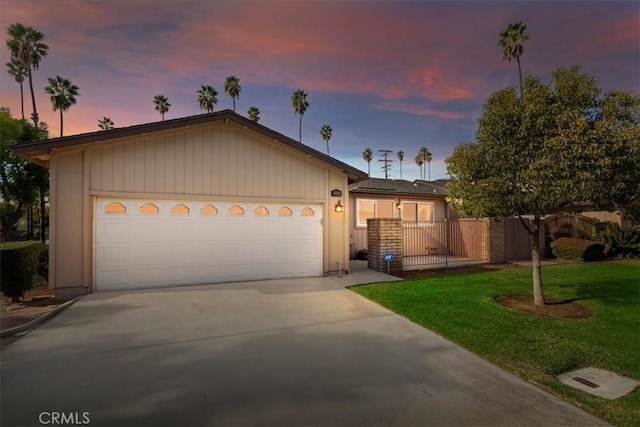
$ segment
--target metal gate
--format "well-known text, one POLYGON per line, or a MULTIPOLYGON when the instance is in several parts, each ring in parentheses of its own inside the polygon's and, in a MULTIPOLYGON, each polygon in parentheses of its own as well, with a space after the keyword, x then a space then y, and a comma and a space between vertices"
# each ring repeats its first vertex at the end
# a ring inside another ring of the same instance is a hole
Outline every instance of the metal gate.
POLYGON ((425 266, 473 263, 484 262, 482 250, 482 239, 487 223, 482 220, 459 219, 459 220, 416 222, 402 221, 403 235, 403 269, 417 269, 425 266))

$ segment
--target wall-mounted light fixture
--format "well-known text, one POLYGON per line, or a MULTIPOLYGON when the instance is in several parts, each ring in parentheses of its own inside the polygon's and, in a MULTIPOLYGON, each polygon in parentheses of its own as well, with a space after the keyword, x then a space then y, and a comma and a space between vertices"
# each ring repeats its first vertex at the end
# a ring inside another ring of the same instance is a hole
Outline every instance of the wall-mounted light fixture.
POLYGON ((397 209, 401 209, 401 203, 399 202, 397 203, 395 204, 397 205, 395 205, 397 209))
POLYGON ((338 200, 337 204, 335 206, 335 212, 340 213, 342 213, 344 209, 343 205, 341 204, 341 200, 338 200))

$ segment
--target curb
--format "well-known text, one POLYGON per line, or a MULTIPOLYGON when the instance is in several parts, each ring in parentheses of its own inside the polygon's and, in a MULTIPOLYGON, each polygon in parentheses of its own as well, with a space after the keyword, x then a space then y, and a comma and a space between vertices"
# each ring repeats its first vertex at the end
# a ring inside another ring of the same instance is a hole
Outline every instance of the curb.
POLYGON ((22 325, 17 326, 9 329, 0 331, 0 337, 15 335, 28 331, 38 326, 61 312, 65 310, 76 302, 80 299, 86 295, 81 295, 71 300, 66 302, 50 312, 45 314, 40 317, 22 325))

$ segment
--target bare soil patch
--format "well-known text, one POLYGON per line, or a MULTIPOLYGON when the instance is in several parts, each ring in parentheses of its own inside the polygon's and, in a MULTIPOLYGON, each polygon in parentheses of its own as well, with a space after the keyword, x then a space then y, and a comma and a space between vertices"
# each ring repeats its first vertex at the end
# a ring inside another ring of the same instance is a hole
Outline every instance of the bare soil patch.
POLYGON ((576 302, 571 300, 561 301, 547 301, 546 306, 538 307, 534 305, 532 296, 500 296, 495 299, 497 303, 508 307, 514 309, 542 316, 561 318, 582 319, 591 317, 593 314, 589 308, 576 302))

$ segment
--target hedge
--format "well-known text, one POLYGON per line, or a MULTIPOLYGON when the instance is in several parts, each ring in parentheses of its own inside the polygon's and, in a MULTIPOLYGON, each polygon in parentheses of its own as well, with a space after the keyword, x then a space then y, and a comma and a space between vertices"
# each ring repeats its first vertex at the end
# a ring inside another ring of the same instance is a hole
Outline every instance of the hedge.
POLYGON ((32 280, 38 266, 39 258, 44 246, 40 241, 23 241, 21 242, 9 242, 0 244, 0 291, 14 302, 18 301, 32 285, 32 280))
POLYGON ((604 245, 588 240, 573 238, 565 238, 563 237, 551 242, 550 246, 555 257, 563 259, 580 261, 594 261, 599 259, 602 257, 604 249, 604 245))

